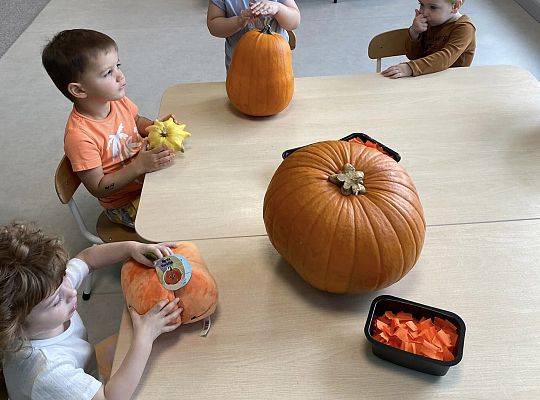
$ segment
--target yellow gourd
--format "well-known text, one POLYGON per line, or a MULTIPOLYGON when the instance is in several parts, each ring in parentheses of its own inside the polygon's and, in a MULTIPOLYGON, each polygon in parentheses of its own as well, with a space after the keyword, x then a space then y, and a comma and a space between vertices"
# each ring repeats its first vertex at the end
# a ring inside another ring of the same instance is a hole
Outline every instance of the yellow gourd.
POLYGON ((175 123, 172 117, 165 121, 155 120, 153 125, 146 128, 148 135, 148 140, 149 150, 163 145, 171 149, 175 152, 179 150, 184 153, 183 141, 185 138, 191 136, 191 134, 183 129, 187 125, 175 123))

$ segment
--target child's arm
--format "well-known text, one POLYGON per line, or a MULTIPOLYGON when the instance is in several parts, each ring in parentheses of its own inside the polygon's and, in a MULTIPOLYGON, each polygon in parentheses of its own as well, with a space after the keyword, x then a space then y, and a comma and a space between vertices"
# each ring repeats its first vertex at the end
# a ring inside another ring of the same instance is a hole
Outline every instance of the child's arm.
POLYGON ((412 75, 414 76, 432 73, 442 71, 452 66, 467 48, 473 39, 475 32, 474 26, 468 23, 464 23, 455 27, 452 31, 448 41, 442 49, 434 53, 422 58, 416 60, 412 60, 407 63, 412 71, 412 75))
POLYGON ((406 55, 409 60, 416 59, 420 57, 421 48, 420 43, 420 35, 428 29, 427 19, 417 8, 415 11, 415 17, 409 30, 409 35, 405 41, 406 55))
POLYGON ((129 310, 133 325, 133 338, 129 349, 125 357, 117 371, 104 386, 102 386, 93 398, 93 400, 103 400, 130 399, 133 395, 143 373, 150 354, 154 340, 162 333, 174 331, 181 323, 171 324, 169 323, 178 318, 183 310, 177 306, 179 299, 177 298, 171 301, 163 300, 159 302, 149 311, 143 315, 139 315, 129 306, 129 310))
POLYGON ((271 1, 262 1, 254 3, 250 7, 252 14, 256 17, 274 17, 281 27, 286 30, 294 30, 300 25, 300 13, 298 7, 295 2, 295 0, 284 0, 283 3, 271 1))
POLYGON ((240 16, 226 17, 225 12, 209 0, 207 15, 207 26, 211 35, 218 37, 225 38, 232 35, 245 27, 249 21, 250 17, 245 13, 240 16))
POLYGON ((109 266, 116 263, 123 261, 130 257, 143 264, 149 267, 153 266, 152 262, 145 257, 144 254, 151 253, 155 254, 158 258, 173 254, 171 248, 175 247, 175 243, 171 242, 156 244, 148 244, 130 241, 110 243, 89 247, 83 250, 75 257, 85 262, 88 266, 90 270, 94 270, 109 266))
POLYGON ((105 175, 101 166, 92 169, 76 172, 79 178, 90 193, 97 198, 104 197, 113 194, 133 181, 141 175, 168 167, 171 163, 175 156, 173 151, 164 146, 155 148, 151 150, 146 150, 146 139, 142 142, 142 147, 137 156, 128 164, 124 168, 105 175))

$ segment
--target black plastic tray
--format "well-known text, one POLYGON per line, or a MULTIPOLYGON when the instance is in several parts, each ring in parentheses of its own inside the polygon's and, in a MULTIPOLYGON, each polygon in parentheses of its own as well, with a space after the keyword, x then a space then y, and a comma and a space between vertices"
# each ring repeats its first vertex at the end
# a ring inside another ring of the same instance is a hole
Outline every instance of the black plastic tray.
POLYGON ((381 295, 373 300, 370 309, 365 325, 364 330, 366 337, 371 344, 373 353, 377 356, 390 362, 428 374, 442 376, 448 372, 449 367, 454 366, 462 360, 465 333, 466 327, 464 321, 455 313, 404 299, 388 295, 381 295), (395 313, 400 311, 411 313, 415 318, 419 319, 422 317, 431 318, 438 317, 449 321, 454 324, 457 328, 458 339, 454 350, 454 360, 450 361, 442 361, 411 353, 380 342, 373 338, 372 334, 374 318, 383 315, 385 311, 391 311, 395 313))
MULTIPOLYGON (((345 141, 349 141, 352 139, 359 139, 364 143, 370 141, 381 146, 385 152, 388 156, 392 158, 397 162, 401 161, 401 156, 394 150, 388 147, 382 143, 372 138, 366 134, 362 133, 352 133, 338 140, 345 141)), ((282 158, 284 159, 297 150, 302 148, 306 146, 302 146, 291 149, 285 150, 282 154, 282 158)))

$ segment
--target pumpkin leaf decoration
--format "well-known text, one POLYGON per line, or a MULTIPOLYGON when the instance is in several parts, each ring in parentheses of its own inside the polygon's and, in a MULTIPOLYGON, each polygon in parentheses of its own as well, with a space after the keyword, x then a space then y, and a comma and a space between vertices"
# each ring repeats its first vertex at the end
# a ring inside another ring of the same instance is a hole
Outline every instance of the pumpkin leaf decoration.
POLYGON ((184 130, 186 124, 177 124, 172 117, 165 121, 155 120, 153 125, 147 127, 149 149, 151 149, 164 145, 174 151, 179 151, 184 152, 183 142, 185 138, 191 136, 191 134, 184 130))
POLYGON ((355 195, 362 194, 366 193, 366 189, 363 183, 364 175, 363 171, 356 171, 355 167, 349 163, 346 163, 343 167, 342 172, 329 176, 328 180, 333 183, 341 187, 341 192, 345 195, 349 195, 353 194, 355 195))

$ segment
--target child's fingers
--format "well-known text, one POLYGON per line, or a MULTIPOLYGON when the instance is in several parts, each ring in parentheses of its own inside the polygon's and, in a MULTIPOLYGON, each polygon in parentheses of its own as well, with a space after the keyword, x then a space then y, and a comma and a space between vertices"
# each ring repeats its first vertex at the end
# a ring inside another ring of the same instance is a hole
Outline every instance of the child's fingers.
POLYGON ((159 314, 165 306, 169 304, 169 300, 167 299, 163 299, 156 303, 152 309, 147 313, 150 313, 159 314))
POLYGON ((180 316, 183 310, 183 308, 177 308, 177 309, 173 311, 164 318, 165 324, 169 326, 170 322, 177 320, 180 316))
POLYGON ((181 324, 182 323, 178 323, 171 325, 167 325, 161 328, 161 333, 165 333, 173 331, 177 329, 181 324))
POLYGON ((168 302, 160 311, 160 315, 162 318, 168 315, 176 309, 179 299, 180 298, 175 298, 175 299, 168 302))

